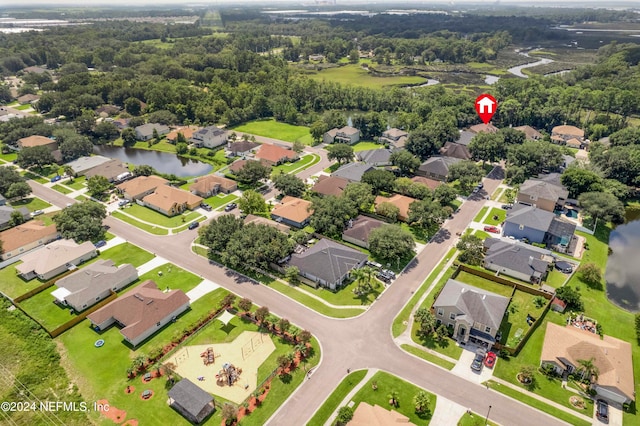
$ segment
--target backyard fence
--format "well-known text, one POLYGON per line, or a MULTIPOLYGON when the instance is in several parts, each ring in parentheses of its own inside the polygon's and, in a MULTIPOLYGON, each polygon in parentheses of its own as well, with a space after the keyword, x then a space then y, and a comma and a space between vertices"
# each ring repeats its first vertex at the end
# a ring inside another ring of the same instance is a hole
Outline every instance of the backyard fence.
POLYGON ((49 288, 55 284, 59 280, 70 274, 75 271, 68 270, 62 274, 55 277, 49 280, 37 287, 13 299, 14 302, 17 303, 21 302, 49 288))
POLYGON ((46 330, 53 339, 71 328, 81 322, 90 314, 101 308, 107 304, 114 300, 118 297, 117 293, 111 290, 111 294, 106 298, 88 309, 82 312, 72 319, 63 324, 55 329, 50 331, 46 330))

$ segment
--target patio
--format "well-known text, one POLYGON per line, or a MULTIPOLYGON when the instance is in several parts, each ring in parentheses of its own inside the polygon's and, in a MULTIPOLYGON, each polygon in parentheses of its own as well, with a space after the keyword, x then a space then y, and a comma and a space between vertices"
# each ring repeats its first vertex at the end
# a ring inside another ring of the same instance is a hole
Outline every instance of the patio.
POLYGON ((574 316, 572 315, 567 318, 567 324, 572 325, 577 328, 596 334, 598 334, 597 329, 597 321, 593 319, 586 317, 582 314, 574 316))

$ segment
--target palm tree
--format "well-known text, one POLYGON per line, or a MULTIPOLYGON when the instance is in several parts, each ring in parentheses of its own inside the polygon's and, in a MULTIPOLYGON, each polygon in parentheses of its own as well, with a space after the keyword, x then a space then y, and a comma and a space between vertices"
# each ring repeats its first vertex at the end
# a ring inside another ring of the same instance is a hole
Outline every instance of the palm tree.
POLYGON ((597 380, 599 376, 599 371, 598 367, 594 364, 595 358, 594 356, 589 359, 580 359, 576 361, 580 364, 580 371, 582 371, 582 376, 584 377, 586 375, 591 379, 597 380))
POLYGON ((398 391, 394 389, 392 390, 391 390, 388 396, 390 404, 395 407, 397 407, 399 401, 398 400, 398 391))
POLYGON ((354 269, 354 270, 350 272, 350 274, 354 279, 354 280, 357 284, 356 290, 358 294, 362 293, 363 288, 363 284, 366 279, 367 275, 366 270, 365 272, 363 267, 358 269, 354 269))
POLYGON ((428 409, 430 402, 430 398, 429 394, 425 391, 420 390, 415 396, 413 400, 415 407, 416 412, 420 413, 424 412, 428 409))
POLYGON ((75 173, 72 167, 67 165, 66 164, 63 168, 63 170, 64 174, 70 177, 70 181, 73 181, 75 174, 75 173))

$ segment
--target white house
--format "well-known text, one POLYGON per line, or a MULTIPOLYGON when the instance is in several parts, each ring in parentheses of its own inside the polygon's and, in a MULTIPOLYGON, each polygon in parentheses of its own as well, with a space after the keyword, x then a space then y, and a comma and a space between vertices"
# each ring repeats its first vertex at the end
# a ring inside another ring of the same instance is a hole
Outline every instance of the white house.
POLYGON ((227 131, 216 126, 209 126, 194 132, 190 142, 200 147, 204 146, 208 148, 214 148, 226 144, 227 140, 227 131))

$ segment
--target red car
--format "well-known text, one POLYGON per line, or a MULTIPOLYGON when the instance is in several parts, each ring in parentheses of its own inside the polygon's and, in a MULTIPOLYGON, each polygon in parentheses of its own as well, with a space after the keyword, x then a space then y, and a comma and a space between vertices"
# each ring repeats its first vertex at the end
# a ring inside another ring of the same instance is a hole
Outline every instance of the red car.
POLYGON ((485 226, 484 229, 484 231, 494 233, 500 233, 500 229, 498 227, 494 226, 485 226))
POLYGON ((486 357, 484 361, 485 366, 489 368, 493 368, 495 364, 496 360, 496 354, 493 352, 488 352, 486 357))

